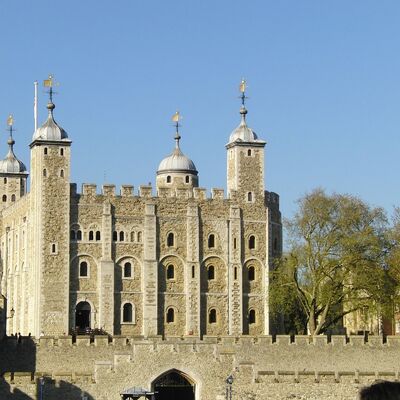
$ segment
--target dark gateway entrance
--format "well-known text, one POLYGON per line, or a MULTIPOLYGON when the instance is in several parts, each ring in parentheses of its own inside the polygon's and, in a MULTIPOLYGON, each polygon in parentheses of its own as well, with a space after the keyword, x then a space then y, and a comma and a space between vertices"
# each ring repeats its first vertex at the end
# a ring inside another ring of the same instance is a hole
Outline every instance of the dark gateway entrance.
POLYGON ((183 375, 178 372, 173 370, 163 375, 154 382, 155 400, 195 400, 195 386, 190 383, 183 375))
POLYGON ((81 302, 76 305, 76 307, 75 326, 78 330, 83 331, 89 328, 90 328, 90 319, 91 307, 89 303, 87 302, 81 302))

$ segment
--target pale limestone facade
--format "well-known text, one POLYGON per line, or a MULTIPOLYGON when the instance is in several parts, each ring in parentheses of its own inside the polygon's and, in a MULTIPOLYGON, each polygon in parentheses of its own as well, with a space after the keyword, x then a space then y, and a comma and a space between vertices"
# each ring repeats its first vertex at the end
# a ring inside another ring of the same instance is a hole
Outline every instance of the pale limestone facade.
POLYGON ((26 192, 27 174, 0 174, 0 195, 15 196, 12 202, 4 202, 0 222, 1 248, 1 291, 6 301, 7 315, 14 309, 15 317, 7 319, 7 333, 37 336, 46 335, 65 335, 78 326, 82 328, 101 329, 112 335, 150 336, 257 335, 269 334, 268 277, 274 258, 282 253, 282 231, 278 195, 264 190, 264 143, 246 125, 246 109, 241 109, 242 121, 232 134, 227 145, 227 195, 220 189, 212 189, 210 198, 205 189, 198 187, 198 175, 193 163, 180 150, 178 129, 174 152, 161 162, 157 175, 155 190, 149 186, 140 186, 137 192, 132 185, 124 185, 117 194, 114 185, 103 185, 99 195, 95 185, 84 184, 80 193, 70 179, 72 143, 64 130, 55 123, 53 116, 54 104, 48 103, 49 116, 45 124, 36 131, 31 144, 30 177, 30 191, 26 192))

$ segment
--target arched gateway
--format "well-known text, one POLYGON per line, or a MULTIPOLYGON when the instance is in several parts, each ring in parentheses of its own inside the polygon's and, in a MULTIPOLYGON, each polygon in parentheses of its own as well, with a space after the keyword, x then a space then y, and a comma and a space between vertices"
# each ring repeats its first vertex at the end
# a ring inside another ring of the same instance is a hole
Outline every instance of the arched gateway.
POLYGON ((170 370, 158 377, 152 384, 152 388, 155 393, 155 400, 195 400, 195 386, 193 381, 180 371, 176 370, 170 370))
POLYGON ((85 301, 80 301, 76 306, 75 323, 75 327, 78 329, 83 331, 91 327, 90 323, 91 324, 90 318, 91 314, 91 307, 89 303, 85 301))

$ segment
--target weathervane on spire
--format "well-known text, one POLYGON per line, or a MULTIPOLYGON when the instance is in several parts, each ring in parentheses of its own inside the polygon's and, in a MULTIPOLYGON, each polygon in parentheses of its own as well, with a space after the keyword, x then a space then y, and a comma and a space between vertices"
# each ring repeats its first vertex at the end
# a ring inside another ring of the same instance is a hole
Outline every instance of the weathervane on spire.
POLYGON ((182 118, 182 117, 179 112, 180 111, 176 111, 174 115, 172 116, 172 120, 176 129, 175 137, 176 145, 177 149, 179 146, 179 141, 181 137, 179 133, 179 127, 181 126, 179 123, 179 122, 182 118))
POLYGON ((241 106, 240 113, 242 116, 242 120, 244 124, 245 122, 245 117, 247 113, 247 109, 245 107, 245 101, 248 97, 245 94, 246 89, 247 87, 247 83, 245 79, 243 77, 239 86, 239 89, 241 93, 240 100, 241 98, 241 106))
POLYGON ((7 119, 8 130, 9 130, 10 136, 12 139, 12 132, 14 131, 13 128, 14 119, 12 114, 10 114, 7 119))
POLYGON ((55 81, 54 76, 51 74, 50 73, 47 80, 46 78, 43 82, 43 86, 49 88, 48 92, 49 94, 49 103, 53 103, 53 94, 55 94, 54 90, 53 89, 54 86, 58 86, 59 84, 59 83, 55 81))

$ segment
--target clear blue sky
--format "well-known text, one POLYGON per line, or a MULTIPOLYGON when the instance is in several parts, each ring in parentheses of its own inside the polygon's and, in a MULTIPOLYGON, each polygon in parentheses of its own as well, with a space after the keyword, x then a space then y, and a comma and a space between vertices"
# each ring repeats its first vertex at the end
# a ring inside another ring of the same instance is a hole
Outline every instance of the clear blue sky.
MULTIPOLYGON (((77 0, 63 1, 35 0, 2 0, 0 4, 1 81, 0 118, 4 125, 9 112, 15 115, 17 155, 29 165, 29 145, 33 131, 33 80, 44 80, 49 72, 53 73, 60 83, 56 98, 55 118, 73 140, 72 181, 102 184, 105 180, 110 183, 146 184, 154 181, 158 164, 173 148, 172 114, 179 108, 184 117, 182 131, 182 150, 196 162, 202 187, 226 187, 226 160, 225 145, 231 132, 239 122, 238 83, 243 75, 248 81, 248 123, 266 142, 266 188, 280 194, 282 214, 289 216, 294 212, 296 199, 319 185, 330 191, 355 194, 372 204, 384 206, 390 213, 393 205, 400 205, 399 165, 400 135, 400 1, 341 0, 331 1, 268 0, 134 1, 77 0)), ((46 97, 41 86, 39 109, 40 122, 44 122, 46 97)), ((5 155, 7 132, 3 130, 0 153, 5 155)))

